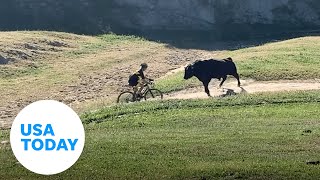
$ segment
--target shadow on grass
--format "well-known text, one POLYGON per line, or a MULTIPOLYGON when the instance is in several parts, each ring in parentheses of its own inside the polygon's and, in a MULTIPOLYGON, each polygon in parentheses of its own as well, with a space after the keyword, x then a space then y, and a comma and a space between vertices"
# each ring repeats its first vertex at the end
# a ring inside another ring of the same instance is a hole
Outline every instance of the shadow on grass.
POLYGON ((237 29, 236 25, 230 26, 236 30, 231 30, 227 31, 223 29, 205 30, 206 31, 194 30, 170 30, 162 31, 164 30, 142 31, 125 31, 113 32, 116 34, 123 34, 136 35, 144 38, 150 41, 160 42, 165 43, 168 48, 189 49, 197 49, 211 51, 232 50, 236 50, 251 47, 259 46, 268 43, 287 40, 301 37, 312 36, 320 36, 320 30, 294 30, 288 31, 283 28, 275 26, 266 26, 259 27, 256 31, 256 27, 242 27, 242 26, 237 29))

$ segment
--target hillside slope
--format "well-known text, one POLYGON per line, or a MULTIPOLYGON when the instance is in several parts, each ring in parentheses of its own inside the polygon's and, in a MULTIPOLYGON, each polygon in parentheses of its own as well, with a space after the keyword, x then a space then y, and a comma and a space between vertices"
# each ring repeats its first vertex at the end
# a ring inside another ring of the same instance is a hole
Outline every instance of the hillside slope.
POLYGON ((242 42, 221 43, 220 47, 216 48, 217 42, 206 47, 213 50, 181 49, 174 48, 166 44, 151 42, 139 37, 129 36, 119 36, 112 34, 97 36, 82 36, 65 33, 34 31, 36 32, 0 32, 0 53, 1 57, 0 74, 0 88, 2 95, 0 102, 0 127, 10 127, 10 123, 19 110, 31 102, 42 99, 53 99, 61 101, 69 105, 80 113, 89 109, 95 109, 114 103, 117 95, 122 91, 127 89, 127 79, 132 72, 137 70, 142 62, 147 62, 150 67, 147 73, 150 77, 158 79, 156 83, 157 87, 166 93, 199 86, 201 84, 195 79, 184 81, 182 70, 162 77, 169 72, 196 60, 201 59, 233 57, 238 67, 242 79, 249 78, 259 80, 280 80, 284 79, 295 80, 311 80, 320 77, 319 44, 319 37, 307 37, 265 44, 259 46, 246 48, 246 44, 242 42), (227 50, 223 51, 220 49, 232 49, 241 48, 237 50, 227 50))
POLYGON ((210 52, 198 50, 192 50, 176 49, 161 43, 150 42, 144 39, 132 36, 118 36, 113 34, 97 36, 81 36, 67 33, 49 32, 31 32, 0 32, 0 76, 0 90, 2 94, 0 101, 0 127, 9 127, 12 120, 19 110, 31 102, 42 99, 53 99, 58 100, 70 105, 79 112, 96 104, 100 106, 105 103, 109 103, 114 102, 115 97, 121 90, 126 89, 127 81, 129 75, 138 69, 141 63, 145 62, 149 64, 150 68, 148 75, 154 78, 160 77, 169 71, 182 66, 191 60, 210 56, 215 52, 210 52))

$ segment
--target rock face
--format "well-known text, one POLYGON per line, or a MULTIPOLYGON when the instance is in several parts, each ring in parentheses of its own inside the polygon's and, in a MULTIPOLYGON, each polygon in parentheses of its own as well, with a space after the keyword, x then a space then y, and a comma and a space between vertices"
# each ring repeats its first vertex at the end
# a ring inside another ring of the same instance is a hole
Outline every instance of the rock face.
POLYGON ((116 16, 118 17, 122 15, 117 13, 125 13, 128 8, 132 12, 122 19, 122 22, 126 21, 124 25, 137 28, 141 27, 152 29, 186 29, 213 29, 216 25, 227 24, 282 24, 282 23, 294 26, 305 24, 314 25, 320 25, 319 16, 319 11, 316 7, 317 4, 319 8, 319 2, 314 0, 267 0, 200 0, 196 1, 174 0, 156 0, 150 1, 142 0, 122 0, 116 2, 119 7, 119 11, 115 11, 116 16))
POLYGON ((6 64, 10 61, 9 60, 5 58, 0 54, 0 65, 6 64))
POLYGON ((233 34, 240 35, 249 35, 253 33, 259 33, 300 30, 317 29, 320 27, 320 0, 97 0, 93 1, 87 0, 8 0, 0 5, 0 29, 4 30, 23 29, 46 29, 91 34, 101 33, 107 31, 112 31, 118 33, 126 33, 149 34, 166 33, 178 31, 186 32, 197 31, 209 32, 209 35, 220 36, 229 36, 233 34))

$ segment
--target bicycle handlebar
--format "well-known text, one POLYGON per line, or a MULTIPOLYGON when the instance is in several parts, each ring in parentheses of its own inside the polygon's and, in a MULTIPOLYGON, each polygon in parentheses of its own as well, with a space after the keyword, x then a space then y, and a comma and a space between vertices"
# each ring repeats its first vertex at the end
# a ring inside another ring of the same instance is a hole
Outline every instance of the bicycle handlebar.
POLYGON ((154 79, 148 79, 147 78, 148 82, 146 82, 144 86, 153 85, 154 83, 154 79))

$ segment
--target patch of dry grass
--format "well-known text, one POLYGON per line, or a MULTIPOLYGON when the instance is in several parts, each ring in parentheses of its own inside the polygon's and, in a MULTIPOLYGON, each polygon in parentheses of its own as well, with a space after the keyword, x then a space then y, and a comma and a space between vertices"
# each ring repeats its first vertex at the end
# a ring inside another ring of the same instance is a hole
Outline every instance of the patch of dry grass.
MULTIPOLYGON (((150 67, 147 73, 151 77, 156 78, 160 77, 171 70, 179 67, 189 61, 203 56, 204 51, 182 50, 167 47, 165 44, 148 41, 138 37, 130 36, 120 36, 112 34, 97 36, 84 36, 65 33, 52 32, 24 31, 19 32, 0 32, 0 54, 6 58, 14 58, 8 64, 0 65, 0 90, 3 96, 0 100, 1 107, 10 113, 8 114, 15 115, 23 107, 29 103, 41 99, 53 99, 65 102, 77 110, 85 110, 85 108, 96 107, 107 104, 113 103, 118 93, 125 88, 129 75, 138 69, 140 64, 144 62, 148 63, 150 67), (11 50, 14 50, 22 52, 28 55, 26 60, 17 55, 11 55, 7 53, 11 50)), ((0 119, 7 119, 12 120, 12 117, 8 117, 6 112, 0 112, 0 119)))

